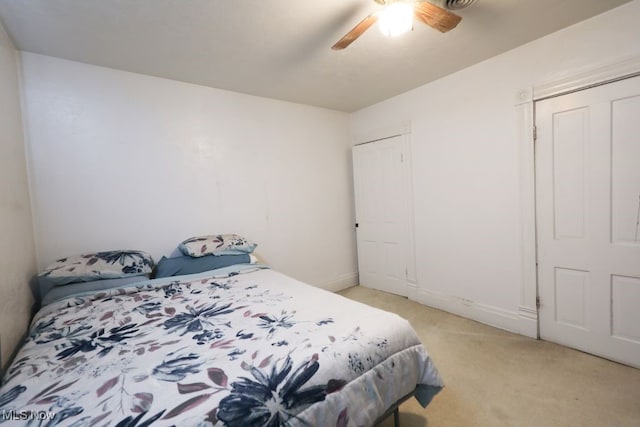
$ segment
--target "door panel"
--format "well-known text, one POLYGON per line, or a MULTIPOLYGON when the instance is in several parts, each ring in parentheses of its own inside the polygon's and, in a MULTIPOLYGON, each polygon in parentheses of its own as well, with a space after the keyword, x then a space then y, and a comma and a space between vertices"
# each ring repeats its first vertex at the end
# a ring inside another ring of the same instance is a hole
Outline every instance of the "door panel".
POLYGON ((633 96, 628 98, 617 100, 612 103, 612 113, 613 117, 612 130, 612 242, 617 245, 640 245, 640 232, 638 225, 640 206, 640 195, 637 187, 633 184, 640 182, 640 145, 637 140, 640 136, 640 123, 638 113, 640 109, 640 96, 633 96))
POLYGON ((612 334, 615 338, 629 341, 633 343, 640 344, 640 323, 634 314, 638 312, 638 305, 640 302, 640 278, 612 275, 612 334))
POLYGON ((536 146, 536 209, 538 256, 538 289, 541 302, 539 313, 541 338, 556 342, 640 368, 640 256, 640 119, 640 78, 636 77, 536 103, 536 124, 538 135, 536 146))
POLYGON ((406 263, 406 212, 404 176, 402 161, 402 138, 398 136, 353 147, 354 183, 356 209, 358 260, 360 285, 404 296, 407 296, 406 263))
POLYGON ((589 329, 587 314, 588 309, 589 277, 589 271, 560 268, 555 267, 555 272, 555 310, 555 321, 564 325, 585 330, 589 329))
POLYGON ((554 138, 552 142, 553 146, 554 177, 553 184, 554 203, 553 207, 554 219, 554 234, 556 240, 565 239, 585 239, 585 184, 584 180, 586 156, 586 141, 587 127, 589 120, 589 111, 586 107, 578 109, 560 112, 553 115, 554 138))

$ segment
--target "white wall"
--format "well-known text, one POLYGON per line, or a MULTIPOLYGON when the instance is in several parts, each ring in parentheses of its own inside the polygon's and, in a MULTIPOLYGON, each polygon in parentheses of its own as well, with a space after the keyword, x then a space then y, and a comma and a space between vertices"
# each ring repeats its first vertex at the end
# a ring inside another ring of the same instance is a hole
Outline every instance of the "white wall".
POLYGON ((277 269, 296 278, 333 290, 356 281, 355 245, 352 227, 352 195, 349 143, 349 114, 262 98, 32 54, 23 53, 23 79, 38 258, 41 267, 62 256, 87 251, 134 248, 150 251, 155 258, 168 254, 184 239, 197 234, 237 232, 258 243, 257 253, 277 269))
POLYGON ((418 300, 515 331, 522 331, 518 318, 524 272, 522 230, 528 226, 520 211, 521 196, 520 187, 522 147, 518 146, 518 113, 516 107, 519 93, 530 91, 532 86, 570 76, 586 69, 640 54, 640 0, 636 0, 621 7, 396 97, 352 114, 352 135, 368 134, 373 129, 411 120, 413 157, 418 300))
POLYGON ((36 265, 32 226, 32 219, 26 168, 24 140, 19 92, 18 57, 13 44, 0 23, 0 257, 0 324, 1 368, 4 369, 12 352, 26 331, 30 316, 32 299, 28 284, 29 278, 36 272, 36 265))

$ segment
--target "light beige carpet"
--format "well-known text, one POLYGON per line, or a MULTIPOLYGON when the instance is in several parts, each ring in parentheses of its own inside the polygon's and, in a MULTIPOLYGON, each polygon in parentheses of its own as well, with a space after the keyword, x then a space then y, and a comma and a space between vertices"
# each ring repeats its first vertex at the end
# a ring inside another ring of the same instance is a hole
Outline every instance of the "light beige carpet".
MULTIPOLYGON (((446 384, 445 388, 425 410, 413 398, 399 407, 401 427, 427 426, 431 427, 454 426, 494 427, 499 426, 583 426, 627 426, 640 427, 640 370, 615 363, 552 343, 527 338, 424 306, 404 298, 357 286, 340 292, 344 296, 400 315, 410 321, 435 362, 446 384)), ((394 425, 392 416, 381 425, 386 427, 394 425)))

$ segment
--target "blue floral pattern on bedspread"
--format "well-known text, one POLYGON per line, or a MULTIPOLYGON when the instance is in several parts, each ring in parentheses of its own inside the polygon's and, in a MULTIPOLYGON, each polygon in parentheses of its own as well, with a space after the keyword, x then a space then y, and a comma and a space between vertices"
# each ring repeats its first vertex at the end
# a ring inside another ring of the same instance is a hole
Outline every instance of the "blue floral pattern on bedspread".
MULTIPOLYGON (((35 318, 25 344, 6 373, 0 395, 0 424, 9 419, 5 414, 44 411, 54 415, 52 419, 23 421, 27 425, 104 426, 145 426, 152 425, 204 426, 359 425, 373 420, 356 416, 364 405, 380 405, 367 401, 379 393, 378 400, 394 402, 422 383, 439 390, 442 383, 426 352, 411 330, 407 334, 382 332, 383 324, 406 322, 394 315, 375 310, 302 284, 276 272, 262 271, 228 276, 184 276, 178 280, 148 281, 141 285, 63 300, 45 308, 35 318), (408 384, 390 385, 388 391, 380 391, 380 384, 396 383, 391 378, 408 376, 413 375, 408 384), (369 317, 353 316, 359 311, 370 313, 369 317)), ((385 407, 374 407, 380 415, 385 407)))

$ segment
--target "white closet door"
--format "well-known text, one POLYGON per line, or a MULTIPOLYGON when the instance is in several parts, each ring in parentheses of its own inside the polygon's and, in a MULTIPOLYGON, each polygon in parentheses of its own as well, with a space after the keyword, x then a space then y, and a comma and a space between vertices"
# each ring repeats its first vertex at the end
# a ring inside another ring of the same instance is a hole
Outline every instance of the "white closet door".
POLYGON ((406 192, 404 181, 402 158, 402 138, 398 136, 353 147, 354 182, 356 209, 358 261, 360 285, 404 296, 407 296, 406 261, 407 257, 406 252, 407 245, 406 230, 406 192))
POLYGON ((536 122, 538 137, 536 144, 536 178, 538 261, 538 282, 540 301, 540 334, 542 338, 640 368, 640 76, 536 103, 536 122))

